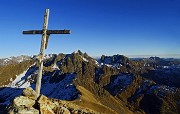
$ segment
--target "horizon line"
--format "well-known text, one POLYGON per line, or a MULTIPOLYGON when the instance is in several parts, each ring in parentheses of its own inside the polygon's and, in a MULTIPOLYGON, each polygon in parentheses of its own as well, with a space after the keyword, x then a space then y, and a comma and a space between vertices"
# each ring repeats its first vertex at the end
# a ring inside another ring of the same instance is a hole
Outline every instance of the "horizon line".
MULTIPOLYGON (((99 55, 95 55, 94 57, 94 55, 90 55, 91 57, 96 58, 98 58, 102 56, 103 55, 108 56, 119 55, 123 55, 130 58, 146 58, 153 57, 168 58, 179 58, 180 60, 180 54, 156 54, 158 55, 154 54, 132 54, 134 55, 126 54, 120 54, 116 53, 118 54, 107 55, 103 54, 99 55)), ((4 57, 0 57, 0 59, 8 58, 12 57, 25 56, 33 56, 37 54, 27 55, 29 54, 25 55, 27 54, 22 54, 20 55, 10 56, 4 57)), ((48 53, 44 55, 53 54, 61 54, 59 53, 48 53)), ((65 54, 71 54, 69 53, 62 53, 65 54)), ((82 52, 85 53, 87 52, 82 52)), ((89 55, 88 53, 87 54, 89 55)))

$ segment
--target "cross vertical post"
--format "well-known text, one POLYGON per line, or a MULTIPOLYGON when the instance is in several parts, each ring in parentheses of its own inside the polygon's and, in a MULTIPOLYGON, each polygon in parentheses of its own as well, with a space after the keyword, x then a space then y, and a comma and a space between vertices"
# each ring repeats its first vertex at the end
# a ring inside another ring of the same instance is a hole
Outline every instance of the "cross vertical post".
POLYGON ((38 75, 36 83, 36 93, 38 98, 40 94, 41 82, 42 76, 43 66, 43 62, 44 54, 45 46, 48 44, 46 44, 48 39, 47 38, 48 35, 47 34, 48 21, 49 17, 49 9, 46 9, 44 17, 43 31, 42 35, 41 46, 39 56, 39 68, 38 75))

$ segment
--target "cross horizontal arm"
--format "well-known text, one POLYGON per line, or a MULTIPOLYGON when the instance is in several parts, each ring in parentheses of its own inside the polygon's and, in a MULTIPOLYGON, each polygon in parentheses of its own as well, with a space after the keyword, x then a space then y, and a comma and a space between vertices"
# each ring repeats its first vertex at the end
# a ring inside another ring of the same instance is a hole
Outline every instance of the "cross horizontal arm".
MULTIPOLYGON (((46 31, 47 35, 54 34, 69 34, 72 32, 69 30, 47 30, 47 33, 46 31)), ((43 34, 43 30, 30 30, 28 31, 23 31, 23 34, 43 34)))
POLYGON ((47 30, 47 34, 70 34, 72 32, 69 30, 47 30))

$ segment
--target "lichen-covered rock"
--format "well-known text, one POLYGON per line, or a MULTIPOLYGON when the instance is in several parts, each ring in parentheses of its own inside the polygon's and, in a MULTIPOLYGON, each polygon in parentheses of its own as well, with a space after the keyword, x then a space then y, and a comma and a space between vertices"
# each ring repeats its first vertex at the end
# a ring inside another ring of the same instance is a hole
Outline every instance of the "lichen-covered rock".
POLYGON ((42 95, 41 95, 38 100, 37 102, 39 103, 40 109, 41 114, 55 114, 53 110, 56 106, 57 108, 56 104, 49 100, 46 96, 42 95))
POLYGON ((25 96, 21 96, 17 97, 13 100, 13 104, 10 105, 7 109, 8 114, 100 114, 97 112, 92 111, 79 107, 76 105, 70 102, 58 100, 59 99, 51 99, 43 95, 39 95, 41 96, 36 99, 36 100, 29 98, 30 95, 30 98, 32 94, 30 94, 34 92, 33 91, 31 88, 27 88, 23 91, 23 95, 27 95, 25 96))
POLYGON ((40 97, 38 99, 38 103, 43 104, 43 103, 47 103, 48 99, 46 96, 42 95, 40 95, 40 97))
POLYGON ((30 87, 27 88, 23 90, 23 95, 34 100, 36 100, 37 99, 36 94, 36 92, 30 87))
POLYGON ((14 106, 20 107, 24 107, 28 108, 33 106, 35 103, 35 101, 27 97, 23 96, 18 96, 20 97, 16 97, 13 101, 14 106))
POLYGON ((50 109, 49 105, 45 104, 40 104, 40 110, 41 114, 55 114, 51 108, 50 109))
POLYGON ((58 114, 71 114, 71 113, 66 107, 62 106, 60 107, 56 110, 56 113, 58 114))
POLYGON ((46 97, 47 96, 41 95, 38 100, 37 102, 40 104, 45 104, 49 106, 52 110, 58 106, 59 104, 57 102, 53 102, 46 97))
MULTIPOLYGON (((18 114, 39 114, 39 110, 36 109, 32 107, 30 108, 23 109, 25 108, 21 109, 19 109, 18 112, 18 114)), ((45 114, 45 113, 44 112, 44 114, 45 114)))
MULTIPOLYGON (((7 114, 39 114, 39 110, 36 109, 32 107, 28 108, 20 107, 18 107, 11 105, 7 111, 7 114)), ((2 113, 4 114, 6 112, 2 113)), ((0 114, 1 114, 1 113, 0 112, 0 114)))

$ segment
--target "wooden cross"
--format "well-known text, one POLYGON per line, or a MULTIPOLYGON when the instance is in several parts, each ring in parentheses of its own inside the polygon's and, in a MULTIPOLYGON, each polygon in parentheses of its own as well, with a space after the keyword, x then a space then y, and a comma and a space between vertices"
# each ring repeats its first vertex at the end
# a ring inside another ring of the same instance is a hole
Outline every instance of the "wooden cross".
POLYGON ((47 30, 48 26, 49 13, 49 9, 46 9, 44 17, 44 21, 43 28, 42 30, 35 30, 23 31, 23 34, 42 34, 41 46, 39 56, 38 55, 39 61, 39 68, 38 75, 36 83, 36 92, 38 98, 40 94, 41 82, 42 76, 43 64, 44 52, 46 48, 47 50, 48 41, 50 34, 70 34, 70 30, 47 30))

